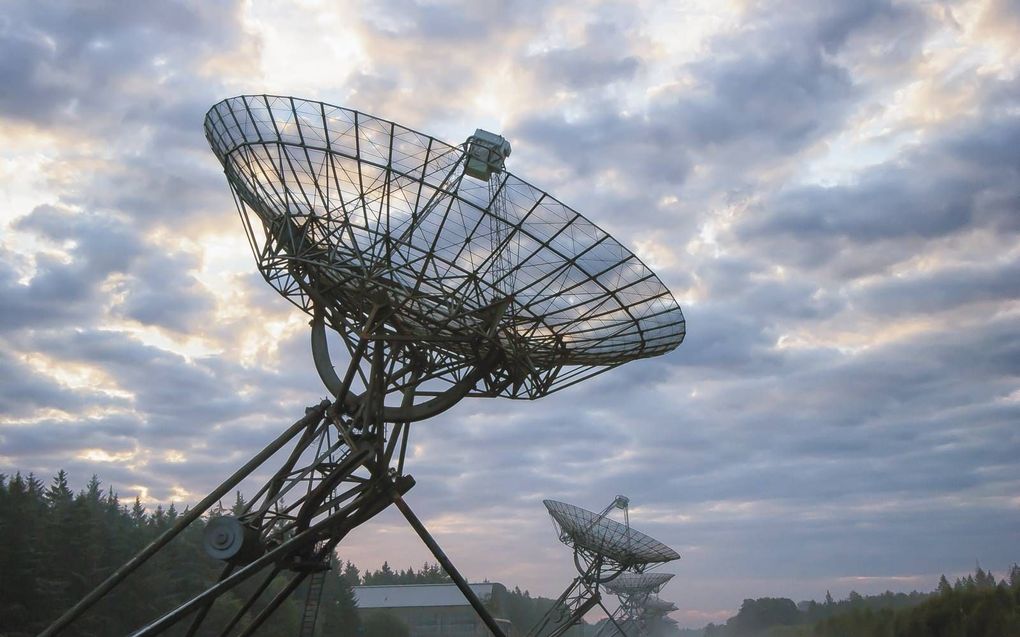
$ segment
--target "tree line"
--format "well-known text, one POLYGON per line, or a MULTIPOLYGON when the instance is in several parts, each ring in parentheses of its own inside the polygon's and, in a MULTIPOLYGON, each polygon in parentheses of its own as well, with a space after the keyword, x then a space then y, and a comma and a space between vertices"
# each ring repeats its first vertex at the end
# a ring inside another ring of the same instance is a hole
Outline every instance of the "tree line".
POLYGON ((880 595, 864 596, 852 591, 845 600, 835 601, 827 591, 824 603, 811 601, 798 604, 787 598, 745 599, 738 613, 723 625, 708 624, 703 637, 1003 637, 1020 636, 1020 565, 1014 564, 1003 578, 997 580, 994 574, 977 566, 975 572, 952 583, 943 575, 935 591, 928 593, 893 593, 888 591, 880 595))
MULTIPOLYGON (((66 472, 60 470, 47 486, 33 475, 0 475, 0 637, 27 637, 36 635, 171 525, 181 514, 174 505, 148 510, 137 497, 128 505, 110 488, 104 489, 96 475, 77 493, 70 488, 66 472)), ((205 589, 219 577, 223 564, 205 555, 201 545, 203 524, 191 524, 183 533, 61 634, 70 637, 126 635, 205 589)), ((354 587, 361 585, 437 584, 451 581, 438 564, 427 562, 418 568, 393 569, 386 561, 376 570, 361 571, 356 565, 333 556, 324 582, 315 634, 336 637, 397 637, 391 620, 384 615, 361 618, 356 605, 354 587)), ((554 601, 514 588, 504 599, 500 611, 518 627, 531 626, 554 601)), ((273 614, 258 634, 295 634, 305 605, 304 586, 273 614)), ((218 599, 207 624, 222 627, 239 609, 257 585, 254 577, 218 599)), ((279 578, 245 615, 252 619, 285 583, 279 578)), ((231 507, 214 509, 212 515, 240 511, 245 503, 240 493, 231 507)), ((188 620, 165 634, 183 635, 188 620)))
MULTIPOLYGON (((32 475, 0 476, 0 637, 25 637, 37 634, 178 519, 180 513, 174 505, 147 510, 137 498, 128 505, 94 476, 82 490, 73 493, 62 470, 46 485, 32 475)), ((795 603, 785 598, 746 599, 737 614, 722 625, 708 624, 703 637, 996 637, 1020 635, 1020 567, 1014 564, 1002 579, 978 567, 974 573, 951 583, 944 575, 935 591, 862 596, 852 591, 846 600, 835 601, 828 593, 824 601, 795 603)), ((218 577, 223 564, 206 556, 201 547, 202 524, 194 524, 62 634, 74 637, 126 634, 200 592, 218 577)), ((325 578, 316 634, 340 637, 395 635, 391 618, 358 614, 353 587, 360 585, 426 584, 450 582, 438 564, 425 563, 419 568, 394 569, 386 561, 377 570, 364 570, 334 556, 325 578)), ((503 599, 499 611, 518 628, 534 625, 554 602, 513 587, 503 599)), ((293 634, 306 603, 300 590, 267 621, 260 634, 293 634)), ((210 625, 221 626, 237 612, 257 584, 250 580, 221 597, 213 609, 210 625)), ((260 611, 283 582, 278 580, 247 613, 250 618, 260 611)), ((239 494, 231 510, 239 510, 245 503, 239 494)), ((182 634, 186 626, 179 626, 171 635, 182 634)))

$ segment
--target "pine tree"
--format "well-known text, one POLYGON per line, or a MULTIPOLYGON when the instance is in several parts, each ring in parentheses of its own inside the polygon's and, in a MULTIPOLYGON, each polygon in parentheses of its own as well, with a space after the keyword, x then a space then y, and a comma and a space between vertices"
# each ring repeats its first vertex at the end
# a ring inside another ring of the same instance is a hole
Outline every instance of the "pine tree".
POLYGON ((48 566, 46 534, 48 525, 47 509, 43 485, 31 472, 25 478, 18 472, 10 483, 9 499, 12 522, 8 527, 3 541, 11 546, 11 570, 1 578, 5 585, 0 593, 0 598, 23 630, 36 632, 44 628, 42 618, 47 612, 46 603, 51 600, 40 587, 39 575, 48 566))
POLYGON ((48 504, 51 508, 56 507, 65 506, 69 504, 73 501, 73 494, 68 484, 66 471, 61 469, 54 477, 50 486, 45 495, 48 504))
POLYGON ((362 581, 359 568, 348 560, 344 567, 343 576, 351 586, 356 586, 361 585, 362 581))
POLYGON ((30 632, 36 625, 37 610, 34 601, 40 598, 37 586, 38 551, 37 530, 39 521, 36 515, 36 508, 32 501, 34 491, 29 485, 32 481, 31 475, 28 481, 18 472, 8 482, 4 509, 0 511, 0 519, 4 531, 3 542, 5 550, 3 575, 0 579, 0 615, 3 619, 3 628, 11 632, 30 632))
POLYGON ((235 497, 235 501, 231 508, 231 515, 235 516, 239 516, 243 514, 247 508, 247 504, 244 499, 240 491, 237 491, 235 497))
POLYGON ((133 523, 137 528, 141 528, 144 526, 146 519, 145 507, 141 503, 140 496, 136 496, 130 515, 133 523))
POLYGON ((953 591, 952 587, 947 579, 944 574, 940 578, 938 585, 937 592, 943 596, 950 595, 953 591))
POLYGON ((333 637, 356 637, 361 634, 361 623, 353 587, 359 582, 357 568, 349 561, 343 566, 334 556, 330 557, 331 570, 326 579, 323 594, 324 603, 320 611, 322 630, 321 634, 333 637))
POLYGON ((89 503, 96 504, 100 502, 102 498, 101 482, 96 474, 93 474, 86 486, 85 495, 89 503))
POLYGON ((150 516, 149 523, 150 528, 158 532, 162 532, 166 527, 166 514, 161 504, 158 504, 155 510, 150 516))

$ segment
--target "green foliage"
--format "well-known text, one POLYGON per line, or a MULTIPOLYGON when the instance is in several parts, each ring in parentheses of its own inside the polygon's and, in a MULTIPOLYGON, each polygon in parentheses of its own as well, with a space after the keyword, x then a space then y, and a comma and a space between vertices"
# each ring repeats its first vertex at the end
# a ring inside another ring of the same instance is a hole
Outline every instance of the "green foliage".
POLYGON ((409 637, 410 631, 406 623, 394 614, 386 611, 374 611, 366 614, 364 621, 364 637, 409 637))
MULTIPOLYGON (((32 474, 0 477, 0 636, 25 637, 39 633, 58 615, 96 587, 107 576, 176 521, 179 515, 174 505, 148 512, 137 497, 129 508, 94 475, 78 494, 70 489, 66 472, 60 470, 47 487, 32 474)), ((723 626, 711 624, 704 629, 704 637, 986 637, 1020 636, 1020 566, 1014 564, 1002 580, 978 566, 973 574, 951 583, 943 576, 933 594, 888 592, 867 597, 854 593, 838 603, 827 594, 824 603, 808 602, 798 609, 789 598, 745 599, 739 613, 723 626)), ((201 548, 202 524, 194 524, 61 635, 69 636, 126 634, 207 587, 218 578, 223 564, 205 556, 201 548)), ((322 637, 347 637, 407 634, 385 618, 360 621, 352 587, 362 584, 425 584, 451 581, 436 563, 395 571, 386 562, 377 570, 362 572, 350 562, 342 564, 334 559, 325 577, 316 634, 322 637)), ((555 602, 515 588, 500 600, 498 612, 519 627, 532 627, 555 602)), ((305 602, 300 593, 278 609, 258 634, 294 634, 305 602)), ((258 584, 255 577, 219 599, 210 614, 210 624, 222 626, 231 619, 258 584)), ((265 607, 269 598, 285 584, 278 577, 247 613, 248 619, 265 607)), ((233 507, 244 506, 239 493, 233 507)))
MULTIPOLYGON (((34 636, 174 523, 180 514, 174 505, 148 512, 137 497, 128 509, 111 489, 105 490, 95 475, 77 495, 69 487, 67 474, 60 470, 47 488, 32 475, 0 476, 0 590, 0 635, 6 637, 34 636)), ((195 523, 61 634, 68 636, 128 634, 206 588, 218 578, 224 564, 207 557, 201 547, 203 525, 195 523)), ((356 637, 359 626, 352 585, 336 567, 326 574, 317 632, 321 636, 356 637)), ((209 625, 225 626, 259 584, 258 575, 218 599, 209 616, 209 625)), ((296 634, 305 601, 299 596, 284 603, 260 629, 258 635, 296 634)), ((244 622, 264 608, 273 594, 284 586, 283 578, 277 578, 244 616, 244 622)), ((183 634, 186 624, 166 634, 183 634)))
POLYGON ((344 566, 334 556, 331 560, 331 569, 327 575, 324 584, 316 630, 319 635, 333 637, 356 637, 361 634, 361 621, 358 611, 353 587, 360 583, 360 576, 356 567, 349 560, 344 566))
MULTIPOLYGON (((996 585, 993 575, 982 571, 979 566, 974 575, 957 581, 952 590, 932 597, 929 601, 894 618, 892 634, 896 637, 912 637, 920 635, 935 637, 972 637, 1020 635, 1020 586, 1012 585, 1004 581, 996 585)), ((1015 573, 1018 568, 1015 564, 1011 573, 1015 573)))
POLYGON ((737 615, 727 622, 727 626, 736 635, 752 635, 759 634, 775 626, 787 626, 796 624, 800 622, 800 613, 792 600, 785 598, 761 598, 756 600, 745 599, 737 615))
MULTIPOLYGON (((513 590, 509 590, 502 602, 503 617, 510 620, 513 626, 520 630, 526 631, 530 627, 535 625, 555 603, 555 600, 541 597, 532 597, 528 591, 523 591, 516 586, 513 590)), ((568 632, 567 635, 580 634, 576 629, 570 629, 577 632, 568 632)))
POLYGON ((394 571, 386 561, 377 571, 366 570, 361 580, 362 585, 404 585, 452 583, 450 578, 437 563, 424 563, 420 569, 416 571, 410 567, 401 571, 394 571))
MULTIPOLYGON (((60 470, 47 487, 32 475, 0 476, 0 596, 0 637, 25 637, 39 633, 62 612, 73 605, 171 525, 180 515, 174 504, 148 512, 137 497, 128 506, 122 505, 116 493, 104 487, 95 475, 77 495, 71 490, 66 472, 60 470)), ((63 633, 67 636, 128 634, 206 588, 218 578, 224 564, 207 557, 201 547, 203 524, 193 524, 63 633)), ((438 564, 425 563, 418 569, 393 570, 386 562, 376 571, 361 572, 352 562, 341 563, 334 558, 324 578, 316 631, 319 637, 357 637, 363 634, 353 587, 362 584, 429 584, 451 582, 438 564)), ((295 634, 304 609, 307 586, 303 586, 261 626, 258 635, 295 634)), ((211 610, 207 625, 223 627, 234 617, 262 580, 257 575, 219 598, 211 610)), ((285 582, 279 576, 245 614, 243 622, 257 615, 285 582)), ((216 514, 241 511, 246 503, 239 492, 229 509, 217 509, 216 514)), ((168 635, 184 634, 185 621, 168 635)))
POLYGON ((1013 565, 1006 577, 997 583, 994 574, 977 567, 974 574, 957 580, 952 585, 943 575, 935 592, 928 594, 913 592, 909 594, 888 592, 866 597, 852 591, 846 600, 835 601, 827 591, 824 603, 808 602, 796 608, 791 600, 768 598, 744 601, 739 613, 723 626, 709 624, 704 631, 705 637, 991 637, 1020 636, 1020 566, 1013 565))
POLYGON ((978 567, 973 575, 958 579, 952 586, 943 575, 935 592, 919 603, 906 608, 873 610, 859 609, 849 613, 838 614, 819 622, 814 628, 812 635, 816 637, 841 637, 848 634, 857 637, 994 637, 1020 634, 1020 567, 1014 565, 1010 572, 1010 579, 996 583, 994 575, 978 567))

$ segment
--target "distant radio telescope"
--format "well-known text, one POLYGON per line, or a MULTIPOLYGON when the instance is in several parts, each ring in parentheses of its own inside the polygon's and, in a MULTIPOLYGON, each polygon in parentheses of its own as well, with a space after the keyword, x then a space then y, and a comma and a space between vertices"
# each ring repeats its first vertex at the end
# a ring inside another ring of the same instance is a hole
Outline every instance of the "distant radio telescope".
POLYGON ((589 610, 599 604, 609 616, 609 622, 622 632, 613 615, 602 604, 599 586, 608 588, 620 579, 630 576, 659 587, 672 577, 645 573, 649 567, 678 559, 681 555, 664 544, 630 527, 629 520, 629 498, 619 496, 598 514, 576 506, 547 499, 544 503, 554 521, 561 542, 573 549, 575 566, 579 574, 570 584, 544 616, 528 633, 528 637, 559 637, 580 621, 589 610), (621 524, 607 516, 614 508, 623 510, 625 522, 621 524))

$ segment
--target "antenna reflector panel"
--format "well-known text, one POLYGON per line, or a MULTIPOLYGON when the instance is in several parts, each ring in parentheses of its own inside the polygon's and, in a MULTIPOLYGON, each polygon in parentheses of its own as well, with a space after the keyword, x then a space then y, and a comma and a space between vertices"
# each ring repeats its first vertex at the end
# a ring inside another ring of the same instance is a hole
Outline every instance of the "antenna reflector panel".
POLYGON ((636 573, 624 572, 614 579, 604 584, 607 590, 615 594, 630 595, 628 594, 658 592, 667 582, 673 578, 675 574, 654 572, 650 573, 636 573))
POLYGON ((384 119, 324 103, 282 96, 244 95, 219 102, 206 115, 205 132, 235 194, 261 274, 277 291, 311 315, 318 310, 353 348, 361 339, 360 330, 382 305, 387 337, 411 343, 405 366, 426 357, 441 382, 456 383, 480 363, 480 342, 498 350, 499 361, 469 395, 533 399, 574 384, 625 362, 668 353, 682 342, 686 330, 682 311, 665 285, 637 256, 579 213, 504 168, 511 146, 503 137, 480 129, 459 147, 384 119))
POLYGON ((606 556, 622 565, 631 566, 672 561, 680 558, 679 554, 671 548, 647 535, 616 521, 576 506, 553 500, 544 500, 543 502, 559 528, 560 540, 571 547, 585 549, 597 554, 606 556))

